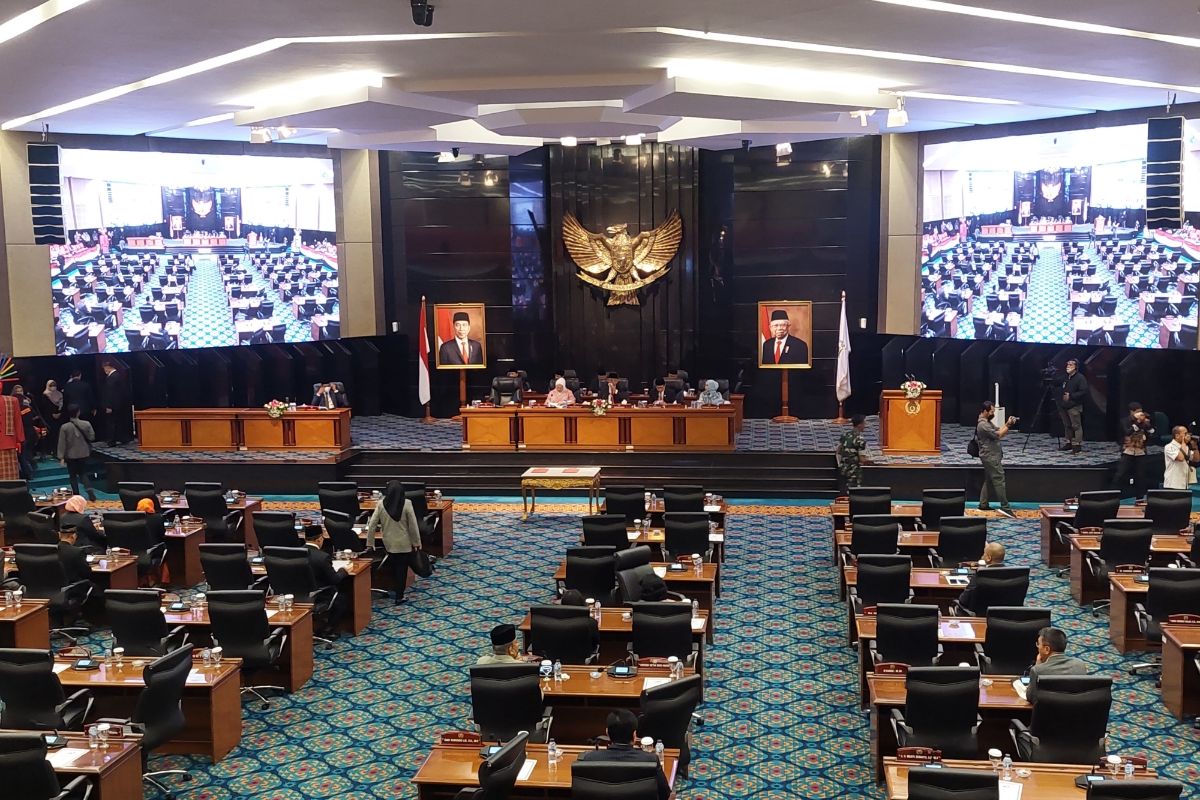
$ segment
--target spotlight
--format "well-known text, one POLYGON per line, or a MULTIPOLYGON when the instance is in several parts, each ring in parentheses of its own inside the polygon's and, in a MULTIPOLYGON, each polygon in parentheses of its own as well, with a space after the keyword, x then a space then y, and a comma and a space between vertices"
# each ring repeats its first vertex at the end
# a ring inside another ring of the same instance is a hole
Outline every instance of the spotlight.
POLYGON ((886 126, 890 128, 906 126, 909 121, 909 116, 905 108, 905 98, 901 96, 897 98, 897 108, 888 111, 886 126))
POLYGON ((456 157, 456 153, 452 152, 448 152, 444 151, 439 153, 437 160, 438 163, 446 163, 454 161, 456 157))
POLYGON ((259 126, 255 126, 250 129, 249 139, 250 143, 259 144, 264 144, 272 141, 272 135, 269 128, 259 126))
POLYGON ((776 152, 777 158, 782 158, 790 156, 792 153, 792 147, 790 143, 784 142, 776 145, 776 152))
POLYGON ((452 147, 451 152, 454 158, 458 158, 460 154, 460 147, 452 147))
POLYGON ((413 22, 419 26, 428 27, 432 26, 435 7, 427 0, 410 0, 411 9, 413 22))
POLYGON ((625 135, 624 140, 625 144, 629 146, 640 146, 643 141, 643 137, 641 134, 625 135))
POLYGON ((573 147, 577 146, 578 142, 577 137, 571 136, 565 136, 560 138, 560 144, 564 147, 573 147))
POLYGON ((278 127, 276 131, 279 138, 290 138, 296 134, 296 129, 286 124, 278 127))
POLYGON ((752 139, 741 139, 741 146, 743 150, 748 152, 750 148, 752 143, 752 139))
POLYGON ((850 112, 849 116, 853 119, 857 119, 859 122, 861 127, 867 127, 868 123, 868 118, 874 115, 875 111, 873 110, 858 110, 856 111, 850 112))

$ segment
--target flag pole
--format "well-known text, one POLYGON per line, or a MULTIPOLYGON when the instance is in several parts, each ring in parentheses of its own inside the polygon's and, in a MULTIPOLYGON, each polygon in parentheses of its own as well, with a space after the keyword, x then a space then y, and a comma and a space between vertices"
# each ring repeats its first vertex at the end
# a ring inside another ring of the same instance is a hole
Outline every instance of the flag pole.
POLYGON ((431 412, 430 403, 431 397, 429 389, 429 351, 427 333, 426 297, 422 295, 419 316, 419 323, 420 331, 418 339, 418 367, 419 371, 418 382, 418 399, 422 402, 424 413, 421 422, 429 425, 434 422, 431 412))
POLYGON ((835 393, 838 403, 837 417, 832 421, 836 424, 846 424, 849 420, 845 417, 844 408, 844 400, 850 396, 849 355, 850 348, 845 303, 847 294, 842 290, 841 297, 841 310, 839 328, 837 379, 835 385, 835 393))

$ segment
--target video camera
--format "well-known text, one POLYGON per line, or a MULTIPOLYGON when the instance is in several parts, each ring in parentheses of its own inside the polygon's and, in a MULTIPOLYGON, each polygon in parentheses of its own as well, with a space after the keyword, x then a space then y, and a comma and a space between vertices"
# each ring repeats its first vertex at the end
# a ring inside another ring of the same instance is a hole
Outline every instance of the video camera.
POLYGON ((1049 360, 1044 367, 1038 372, 1043 386, 1056 386, 1062 382, 1062 378, 1059 371, 1049 360))

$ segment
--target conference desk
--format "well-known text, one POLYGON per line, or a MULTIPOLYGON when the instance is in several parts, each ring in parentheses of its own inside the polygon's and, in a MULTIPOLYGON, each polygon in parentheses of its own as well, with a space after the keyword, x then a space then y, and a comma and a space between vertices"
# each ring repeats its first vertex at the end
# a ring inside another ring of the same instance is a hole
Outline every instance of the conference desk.
MULTIPOLYGON (((354 559, 349 561, 341 560, 333 560, 333 570, 346 569, 347 577, 338 588, 338 593, 348 598, 348 612, 340 625, 342 630, 356 636, 362 633, 370 625, 372 614, 371 599, 372 577, 372 561, 368 559, 354 559)), ((266 567, 260 564, 254 564, 251 569, 253 576, 266 576, 266 567)))
MULTIPOLYGON (((480 763, 479 747, 475 745, 449 745, 435 744, 411 780, 417 785, 417 797, 421 800, 452 800, 462 788, 478 788, 477 774, 480 763)), ((515 800, 558 798, 566 800, 571 797, 571 772, 573 764, 580 754, 593 750, 592 746, 560 745, 561 759, 557 765, 548 765, 545 744, 527 744, 525 762, 534 761, 531 773, 524 779, 519 779, 506 796, 515 800)), ((663 769, 669 783, 674 786, 679 754, 678 749, 667 749, 665 753, 663 769)))
MULTIPOLYGON (((243 511, 243 534, 244 540, 248 547, 257 548, 258 544, 253 522, 253 514, 262 511, 262 498, 239 493, 237 499, 233 501, 226 500, 226 505, 228 512, 243 511)), ((164 511, 175 511, 184 515, 186 527, 189 506, 186 497, 182 492, 170 491, 164 491, 159 494, 160 508, 164 511)), ((195 546, 198 552, 198 542, 195 546)))
MULTIPOLYGON (((908 531, 902 529, 898 535, 897 548, 899 553, 912 557, 915 564, 918 559, 930 560, 929 552, 931 548, 936 549, 940 540, 940 535, 938 531, 908 531)), ((834 535, 834 564, 840 563, 840 556, 841 548, 851 546, 852 536, 851 531, 836 531, 834 535)))
POLYGON ((1133 651, 1158 650, 1160 645, 1148 643, 1138 625, 1134 611, 1137 603, 1144 603, 1148 588, 1148 583, 1140 582, 1136 574, 1121 573, 1109 575, 1109 638, 1121 654, 1133 651))
MULTIPOLYGON (((215 664, 194 662, 183 691, 181 707, 185 717, 185 727, 169 741, 156 749, 157 753, 207 755, 215 763, 228 754, 239 743, 242 732, 242 714, 240 695, 240 659, 225 659, 215 664)), ((144 687, 143 668, 151 659, 125 659, 121 665, 101 665, 97 670, 79 671, 71 669, 74 659, 56 658, 53 668, 68 695, 80 689, 90 689, 95 699, 95 717, 129 718, 133 712, 144 687)))
MULTIPOLYGON (((606 717, 609 712, 622 708, 638 713, 642 691, 671 681, 666 667, 640 666, 636 677, 624 679, 610 677, 604 664, 592 665, 563 665, 564 680, 560 683, 542 679, 541 684, 546 704, 554 707, 553 737, 560 743, 584 744, 604 733, 606 717)), ((693 669, 685 667, 685 676, 696 674, 693 669)))
MULTIPOLYGON (((609 664, 628 656, 628 645, 631 641, 632 627, 632 620, 623 616, 630 613, 628 608, 608 607, 601 610, 601 620, 599 625, 600 653, 600 663, 609 664)), ((709 613, 701 608, 698 618, 692 619, 692 639, 696 647, 695 672, 703 675, 706 635, 709 613)), ((527 612, 519 626, 523 639, 523 651, 529 651, 530 614, 527 612)))
MULTIPOLYGON (((656 552, 659 560, 666 560, 665 541, 665 529, 661 527, 652 527, 648 530, 642 530, 629 525, 627 529, 627 537, 631 546, 649 546, 656 552)), ((725 528, 718 526, 714 532, 710 532, 708 539, 713 551, 713 558, 716 563, 725 563, 725 547, 727 532, 725 528)), ((583 538, 581 533, 579 544, 583 545, 583 538)))
MULTIPOLYGON (((1054 529, 1057 522, 1072 523, 1076 512, 1059 504, 1039 506, 1040 528, 1040 555, 1043 563, 1050 566, 1070 566, 1069 543, 1059 541, 1058 537, 1054 535, 1054 529)), ((1144 506, 1121 505, 1118 509, 1117 518, 1125 519, 1142 518, 1144 514, 1144 506)))
MULTIPOLYGON (((841 530, 849 530, 849 502, 847 498, 840 497, 831 502, 830 511, 835 532, 841 530)), ((908 527, 915 527, 915 519, 921 516, 921 504, 908 502, 892 502, 890 514, 901 518, 902 525, 908 522, 908 527)))
MULTIPOLYGON (((959 582, 964 576, 953 574, 954 570, 937 568, 912 568, 910 579, 910 587, 913 592, 912 603, 937 605, 944 613, 959 596, 967 584, 959 582)), ((842 570, 842 588, 841 599, 846 599, 848 587, 856 585, 857 579, 857 567, 849 566, 842 570)))
MULTIPOLYGON (((1070 588, 1072 598, 1081 605, 1087 605, 1099 600, 1108 599, 1109 582, 1101 576, 1093 573, 1087 562, 1088 553, 1095 553, 1099 551, 1101 537, 1093 534, 1069 535, 1070 555, 1070 588)), ((1178 535, 1153 535, 1150 553, 1152 563, 1157 559, 1190 552, 1190 539, 1178 535)))
POLYGON ((146 237, 140 236, 130 236, 125 239, 124 246, 134 248, 162 248, 164 244, 163 236, 150 236, 146 237))
MULTIPOLYGON (((438 499, 426 494, 426 507, 428 512, 437 514, 439 520, 435 538, 423 542, 423 546, 428 553, 439 558, 445 557, 453 550, 453 525, 454 499, 445 497, 438 499)), ((375 498, 366 493, 360 493, 359 498, 360 509, 364 511, 373 511, 382 498, 375 498)), ((355 528, 360 534, 365 530, 365 526, 356 524, 355 528)), ((375 543, 380 541, 377 533, 375 543)))
POLYGON ((280 418, 271 418, 263 408, 159 408, 135 410, 135 421, 140 450, 344 450, 351 444, 350 408, 331 409, 303 408, 287 412, 280 418))
MULTIPOLYGON (((66 738, 66 747, 47 751, 46 760, 63 785, 82 775, 87 778, 92 787, 91 800, 140 800, 144 799, 141 759, 141 737, 136 735, 110 740, 104 750, 91 750, 86 735, 78 732, 63 731, 58 734, 66 738)), ((5 733, 14 732, 27 733, 27 731, 4 730, 5 733)))
MULTIPOLYGON (((1012 746, 1008 725, 1012 719, 1019 719, 1028 725, 1032 712, 1032 704, 1018 695, 1013 685, 1018 676, 982 675, 981 679, 990 681, 990 685, 981 685, 979 691, 979 715, 982 719, 978 732, 978 746, 981 754, 994 747, 1008 753, 1012 746)), ((896 755, 898 743, 890 721, 892 709, 903 709, 907 700, 906 675, 880 675, 872 674, 867 677, 870 706, 870 729, 873 772, 877 781, 882 781, 884 757, 896 755)))
POLYGON ((20 605, 8 607, 0 606, 0 648, 19 648, 48 649, 50 640, 49 603, 45 600, 23 599, 20 605))
POLYGON ((599 451, 731 451, 735 449, 736 413, 731 404, 693 409, 680 406, 616 406, 597 416, 588 405, 558 408, 513 405, 468 407, 460 408, 464 450, 599 451))
POLYGON ((1161 684, 1163 702, 1179 721, 1200 714, 1200 671, 1195 660, 1200 651, 1200 625, 1171 625, 1163 625, 1163 647, 1162 652, 1163 666, 1161 684))
MULTIPOLYGON (((941 663, 975 662, 974 645, 984 643, 986 632, 986 619, 977 617, 942 617, 939 621, 938 639, 944 651, 941 663)), ((860 704, 865 708, 868 701, 868 677, 874 673, 869 644, 876 637, 877 617, 870 615, 862 615, 855 618, 859 653, 859 678, 860 704)))
POLYGON ((138 589, 137 557, 132 555, 115 555, 111 557, 104 555, 89 555, 87 559, 92 573, 92 580, 96 587, 96 592, 102 592, 108 589, 138 589))
MULTIPOLYGON (((1082 800, 1085 793, 1074 785, 1075 778, 1090 773, 1090 766, 1017 762, 1013 764, 1014 770, 1014 781, 1020 788, 1020 800, 1082 800), (1031 773, 1026 779, 1015 776, 1015 769, 1028 769, 1031 773)), ((911 766, 922 766, 904 762, 892 757, 883 758, 887 800, 908 800, 908 771, 911 766)), ((944 760, 944 767, 994 772, 989 761, 944 760)), ((1152 770, 1138 771, 1138 778, 1154 778, 1157 774, 1152 770)))

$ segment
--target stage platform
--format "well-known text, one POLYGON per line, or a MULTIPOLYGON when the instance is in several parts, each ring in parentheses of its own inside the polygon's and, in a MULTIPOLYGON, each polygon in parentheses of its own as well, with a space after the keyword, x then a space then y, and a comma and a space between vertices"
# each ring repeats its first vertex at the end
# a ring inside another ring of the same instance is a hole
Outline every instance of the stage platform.
MULTIPOLYGON (((828 420, 804 420, 790 426, 759 419, 746 419, 734 452, 532 453, 463 451, 460 424, 443 419, 427 424, 413 418, 385 415, 352 420, 353 448, 343 451, 278 452, 141 451, 134 446, 97 446, 96 453, 105 460, 110 488, 119 480, 151 480, 162 486, 180 486, 186 480, 219 480, 229 487, 259 493, 295 492, 297 486, 328 480, 354 480, 364 487, 379 488, 390 479, 420 481, 458 495, 515 491, 521 473, 530 466, 602 466, 607 481, 655 486, 671 483, 698 483, 715 492, 766 497, 833 497, 837 487, 835 449, 845 427, 828 420)), ((1088 442, 1079 456, 1057 451, 1055 438, 1040 433, 1027 437, 1018 431, 1005 440, 1005 461, 1010 498, 1025 501, 1056 501, 1086 490, 1107 488, 1116 458, 1115 447, 1109 442, 1088 442)), ((947 423, 942 426, 942 454, 935 456, 885 456, 878 447, 878 418, 870 417, 866 429, 871 464, 864 469, 866 484, 891 485, 897 498, 919 498, 922 488, 965 488, 970 496, 977 495, 982 472, 979 462, 965 453, 972 429, 947 423)))

